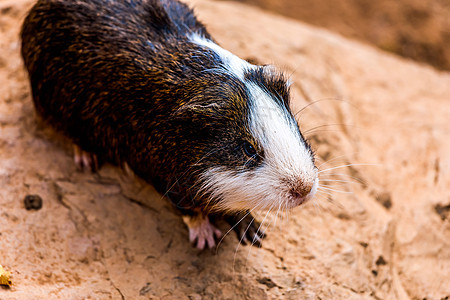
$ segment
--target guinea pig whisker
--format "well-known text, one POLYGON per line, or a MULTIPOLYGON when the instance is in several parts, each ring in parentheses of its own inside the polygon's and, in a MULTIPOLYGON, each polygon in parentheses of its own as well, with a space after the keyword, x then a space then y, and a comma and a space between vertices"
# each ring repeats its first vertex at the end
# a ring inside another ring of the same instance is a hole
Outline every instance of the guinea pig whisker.
POLYGON ((336 182, 337 183, 324 184, 323 182, 321 186, 329 188, 346 188, 350 185, 348 183, 336 182))
POLYGON ((260 231, 263 235, 263 232, 259 230, 262 230, 262 227, 267 217, 271 211, 273 207, 273 203, 270 208, 267 212, 265 216, 261 222, 261 223, 258 227, 257 231, 255 232, 255 236, 253 238, 251 245, 252 246, 260 239, 258 235, 258 234, 260 231))
POLYGON ((333 196, 333 193, 331 192, 326 191, 322 190, 318 190, 317 193, 318 194, 323 194, 329 196, 333 196))
POLYGON ((307 108, 320 102, 327 101, 338 100, 334 98, 324 98, 322 99, 315 100, 309 103, 302 108, 294 114, 294 118, 297 118, 297 114, 298 115, 305 111, 307 108))
POLYGON ((312 138, 310 137, 315 135, 313 134, 324 132, 342 132, 342 130, 338 129, 324 129, 320 130, 315 130, 311 132, 305 133, 303 133, 305 137, 309 138, 307 139, 312 138))
POLYGON ((251 160, 255 158, 256 155, 253 156, 248 158, 246 162, 245 161, 244 166, 247 166, 247 163, 251 161, 251 160))
POLYGON ((353 192, 343 191, 330 188, 326 187, 325 187, 321 186, 323 187, 318 187, 318 191, 319 189, 324 190, 326 190, 334 192, 349 194, 353 194, 353 192))
POLYGON ((327 164, 332 163, 330 162, 335 161, 342 158, 348 157, 350 155, 356 154, 357 152, 356 150, 355 152, 342 155, 338 156, 335 157, 325 161, 316 168, 320 169, 323 165, 327 164))
MULTIPOLYGON (((249 224, 246 229, 242 235, 242 237, 240 239, 235 251, 233 261, 233 273, 234 271, 234 267, 237 254, 239 248, 241 243, 242 243, 244 236, 245 238, 246 233, 256 218, 252 217, 252 221, 249 222, 249 224)), ((253 211, 256 207, 251 210, 253 211)), ((242 219, 241 220, 242 222, 242 219)))
POLYGON ((348 183, 354 183, 351 181, 347 180, 343 180, 327 179, 322 179, 321 182, 323 184, 327 182, 333 182, 348 183))
POLYGON ((342 173, 334 173, 332 174, 325 174, 320 176, 321 180, 326 180, 327 177, 338 177, 336 176, 343 177, 347 177, 356 181, 360 183, 365 185, 366 183, 365 181, 359 178, 352 176, 348 174, 342 173))
POLYGON ((225 237, 226 236, 241 222, 256 209, 256 211, 259 207, 259 205, 256 206, 250 210, 238 221, 224 234, 218 243, 217 248, 216 246, 217 250, 225 237))
POLYGON ((250 211, 248 211, 241 219, 226 232, 219 241, 217 247, 216 246, 217 250, 224 239, 238 224, 252 212, 250 211))
MULTIPOLYGON (((274 225, 273 225, 275 229, 277 221, 278 220, 278 216, 280 212, 282 204, 283 203, 279 202, 278 205, 277 211, 275 216, 274 225)), ((280 218, 282 218, 282 215, 280 215, 280 218)))
POLYGON ((349 186, 350 184, 350 183, 345 181, 335 182, 329 182, 324 180, 321 185, 323 187, 332 188, 336 187, 339 188, 343 187, 344 188, 349 186))
POLYGON ((338 202, 334 200, 330 195, 328 198, 327 196, 327 201, 332 204, 341 209, 344 209, 344 206, 338 202))
MULTIPOLYGON (((273 226, 275 228, 278 217, 279 212, 281 203, 278 203, 277 207, 277 211, 272 220, 268 219, 268 224, 265 228, 265 232, 268 232, 270 227, 273 226)), ((275 204, 276 203, 273 203, 270 208, 271 211, 274 208, 275 204)))
MULTIPOLYGON (((313 198, 312 200, 312 204, 315 209, 317 215, 321 215, 323 211, 322 207, 319 204, 316 198, 313 198)), ((318 191, 318 195, 320 192, 321 191, 318 191)))
POLYGON ((329 171, 336 169, 352 166, 379 166, 379 164, 348 164, 344 165, 330 168, 323 170, 322 170, 318 172, 319 174, 324 172, 329 171))
POLYGON ((223 146, 223 147, 216 149, 212 150, 208 152, 204 155, 195 163, 191 165, 191 167, 198 166, 199 162, 201 161, 210 155, 216 152, 223 150, 226 146, 223 146))
POLYGON ((302 131, 305 135, 309 133, 314 131, 316 129, 331 126, 345 126, 359 128, 359 127, 353 124, 338 123, 334 123, 332 124, 326 124, 313 127, 306 130, 302 131))
POLYGON ((320 102, 327 101, 339 101, 348 103, 352 104, 349 101, 335 97, 329 97, 327 98, 322 98, 311 102, 302 108, 297 112, 294 114, 294 118, 296 118, 298 114, 300 114, 306 110, 309 107, 320 102))
POLYGON ((289 209, 288 206, 287 202, 285 202, 285 210, 284 210, 286 214, 286 223, 284 224, 288 224, 289 223, 289 219, 292 212, 293 211, 289 209))
MULTIPOLYGON (((259 238, 258 233, 263 225, 268 215, 273 207, 273 205, 272 204, 270 208, 267 212, 261 223, 258 228, 253 238, 250 246, 252 246, 257 242, 261 240, 261 238, 259 238)), ((252 247, 249 247, 246 259, 246 265, 248 261, 249 260, 249 256, 252 249, 252 247)))
POLYGON ((255 217, 252 216, 252 219, 247 226, 242 235, 239 241, 239 243, 243 243, 241 242, 245 240, 244 239, 246 236, 246 234, 249 229, 255 220, 255 217))

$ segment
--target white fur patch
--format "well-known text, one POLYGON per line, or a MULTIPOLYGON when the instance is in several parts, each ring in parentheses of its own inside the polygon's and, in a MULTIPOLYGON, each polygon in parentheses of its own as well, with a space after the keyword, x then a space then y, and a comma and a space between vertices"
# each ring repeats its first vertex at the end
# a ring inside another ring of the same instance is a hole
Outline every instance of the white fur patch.
POLYGON ((310 153, 300 136, 296 122, 288 113, 286 108, 277 104, 273 98, 254 83, 246 82, 250 92, 251 108, 249 117, 250 131, 264 151, 263 165, 252 170, 246 170, 239 172, 218 168, 211 170, 204 174, 204 178, 207 182, 204 187, 212 193, 211 197, 219 199, 218 208, 223 210, 266 209, 264 210, 275 209, 274 210, 291 208, 298 205, 291 196, 290 191, 292 187, 304 185, 312 186, 311 192, 306 196, 306 201, 313 197, 317 190, 318 182, 318 174, 310 153))
POLYGON ((238 78, 245 84, 249 92, 250 103, 249 126, 250 131, 264 152, 264 157, 262 165, 254 169, 243 169, 239 171, 234 171, 219 167, 206 171, 202 176, 205 183, 201 189, 210 193, 211 198, 220 200, 214 203, 217 209, 233 211, 251 209, 287 209, 298 205, 292 198, 290 191, 293 187, 305 185, 312 186, 311 192, 306 197, 306 201, 315 194, 318 184, 318 174, 310 153, 303 141, 299 133, 297 124, 284 106, 277 104, 277 100, 256 84, 245 79, 245 71, 256 67, 243 60, 209 40, 195 33, 188 37, 192 42, 213 50, 222 60, 224 69, 238 78))
POLYGON ((253 83, 247 83, 250 93, 251 109, 249 118, 250 128, 253 135, 264 150, 265 156, 265 163, 275 169, 281 176, 302 179, 307 181, 314 180, 316 173, 311 154, 304 143, 299 133, 298 126, 285 107, 276 103, 274 99, 260 87, 253 83))
POLYGON ((223 62, 224 69, 238 78, 243 82, 245 71, 257 67, 253 65, 233 54, 227 50, 224 49, 215 43, 196 33, 192 33, 188 38, 194 43, 198 45, 206 47, 212 50, 220 57, 223 62))

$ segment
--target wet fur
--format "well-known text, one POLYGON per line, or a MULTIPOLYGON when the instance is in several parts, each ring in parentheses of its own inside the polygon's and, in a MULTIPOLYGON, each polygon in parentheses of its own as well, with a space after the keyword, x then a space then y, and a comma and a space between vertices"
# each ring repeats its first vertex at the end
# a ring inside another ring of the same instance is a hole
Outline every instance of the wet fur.
MULTIPOLYGON (((269 68, 254 66, 242 69, 242 77, 223 67, 227 62, 214 50, 192 42, 192 33, 212 42, 212 37, 185 4, 172 0, 74 0, 39 0, 24 22, 22 33, 22 55, 29 73, 35 107, 42 117, 70 138, 83 150, 97 155, 100 160, 122 165, 127 164, 135 173, 155 186, 159 192, 165 195, 185 214, 207 213, 216 208, 227 210, 227 205, 219 205, 218 201, 227 201, 206 187, 212 182, 205 174, 219 167, 237 176, 259 167, 264 159, 264 149, 258 149, 258 156, 250 159, 243 153, 242 144, 247 141, 259 147, 250 129, 251 93, 241 79, 252 83, 271 97, 293 121, 289 108, 289 90, 285 77, 269 68)), ((302 144, 313 160, 310 148, 296 126, 302 144)))

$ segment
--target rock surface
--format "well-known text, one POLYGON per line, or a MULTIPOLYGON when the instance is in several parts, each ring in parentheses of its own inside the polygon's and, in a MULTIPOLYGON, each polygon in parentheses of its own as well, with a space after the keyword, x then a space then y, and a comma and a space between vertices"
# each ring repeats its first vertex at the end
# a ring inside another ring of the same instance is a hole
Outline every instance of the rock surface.
POLYGON ((268 236, 262 248, 241 247, 231 233, 224 239, 216 253, 199 252, 189 245, 185 226, 177 213, 152 187, 112 166, 104 166, 97 174, 77 173, 66 143, 38 122, 33 109, 27 77, 20 58, 19 33, 21 22, 32 4, 30 0, 0 1, 0 185, 0 264, 12 274, 13 287, 0 289, 0 299, 311 299, 443 299, 450 295, 450 75, 391 56, 372 48, 325 31, 239 4, 204 0, 193 1, 199 15, 222 46, 242 57, 265 63, 273 63, 292 75, 294 103, 302 130, 311 141, 318 157, 322 182, 329 190, 320 193, 314 202, 280 216, 260 214, 259 218, 268 228, 268 236), (42 208, 35 210, 25 210, 24 197, 37 194, 42 200, 42 208))
POLYGON ((444 0, 398 0, 394 1, 388 0, 342 0, 338 1, 324 0, 234 0, 241 2, 252 4, 313 25, 323 27, 348 37, 355 38, 377 46, 382 49, 399 55, 430 64, 440 70, 450 70, 450 18, 450 1, 444 0))

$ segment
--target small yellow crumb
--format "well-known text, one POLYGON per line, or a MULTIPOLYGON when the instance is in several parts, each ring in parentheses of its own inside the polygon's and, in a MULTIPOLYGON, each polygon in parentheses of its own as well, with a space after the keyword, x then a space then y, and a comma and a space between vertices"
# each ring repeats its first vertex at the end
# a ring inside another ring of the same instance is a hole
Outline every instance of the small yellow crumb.
POLYGON ((12 284, 10 277, 10 272, 5 271, 1 265, 0 266, 0 285, 11 286, 12 284))

